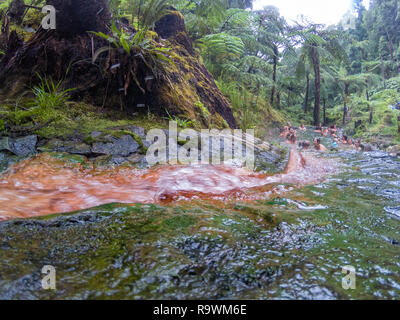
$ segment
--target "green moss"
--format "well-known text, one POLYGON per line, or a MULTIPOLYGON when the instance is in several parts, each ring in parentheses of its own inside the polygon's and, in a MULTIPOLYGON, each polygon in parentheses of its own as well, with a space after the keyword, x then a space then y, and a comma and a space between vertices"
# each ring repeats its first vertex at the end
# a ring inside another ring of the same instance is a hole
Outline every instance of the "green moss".
POLYGON ((211 115, 209 111, 204 105, 205 104, 200 101, 197 101, 195 104, 195 105, 199 110, 201 114, 201 115, 205 121, 209 122, 210 118, 211 115))
POLYGON ((83 140, 83 142, 89 145, 91 145, 97 142, 95 138, 94 138, 90 135, 86 136, 83 140))
POLYGON ((18 25, 13 23, 10 24, 10 31, 16 31, 16 32, 20 38, 22 38, 25 42, 31 39, 32 37, 35 33, 33 32, 27 32, 26 29, 28 27, 32 28, 36 30, 41 26, 41 22, 44 15, 39 10, 29 9, 26 13, 23 20, 22 25, 18 25))
POLYGON ((276 215, 273 211, 269 210, 262 206, 257 206, 241 204, 239 204, 234 207, 234 210, 239 210, 237 211, 243 212, 256 217, 260 217, 270 224, 276 224, 277 220, 277 216, 276 215))
MULTIPOLYGON (((175 64, 167 67, 168 72, 173 80, 160 88, 160 99, 162 102, 173 115, 178 114, 187 119, 192 121, 192 127, 196 129, 200 129, 205 127, 221 129, 230 127, 226 121, 214 108, 211 102, 215 96, 225 99, 221 92, 213 84, 213 80, 209 74, 205 74, 199 62, 199 56, 193 56, 180 44, 173 42, 169 42, 168 46, 172 48, 170 55, 175 64)), ((186 34, 181 36, 187 36, 186 34)))
POLYGON ((171 230, 176 230, 185 229, 197 223, 197 219, 194 217, 190 215, 179 215, 174 217, 167 219, 162 222, 163 226, 171 230))
POLYGON ((70 163, 76 164, 80 164, 86 168, 88 167, 88 165, 86 157, 80 155, 76 155, 65 153, 49 153, 50 156, 54 158, 66 161, 70 163))
POLYGON ((52 138, 67 139, 72 136, 84 136, 84 143, 91 144, 97 141, 89 135, 95 131, 116 134, 129 134, 143 147, 140 137, 129 131, 116 132, 112 129, 116 127, 135 126, 142 127, 147 131, 154 128, 168 128, 168 124, 165 119, 154 117, 150 119, 144 115, 140 115, 134 118, 128 117, 126 113, 119 112, 114 110, 102 110, 92 105, 81 102, 68 102, 66 105, 43 111, 31 106, 29 100, 20 102, 17 108, 16 104, 2 105, 0 108, 0 115, 6 119, 1 119, 0 127, 0 132, 5 129, 1 125, 6 121, 15 125, 30 127, 35 123, 43 123, 52 120, 48 125, 34 132, 41 138, 51 139, 52 138))

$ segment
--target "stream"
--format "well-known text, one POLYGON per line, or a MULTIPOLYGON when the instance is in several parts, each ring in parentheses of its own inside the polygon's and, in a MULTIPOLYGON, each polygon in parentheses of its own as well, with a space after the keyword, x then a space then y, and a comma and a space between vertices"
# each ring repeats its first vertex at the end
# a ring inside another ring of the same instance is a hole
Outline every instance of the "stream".
MULTIPOLYGON (((276 175, 255 174, 239 168, 217 167, 162 167, 143 172, 121 168, 116 172, 100 172, 80 166, 67 166, 44 155, 19 163, 0 178, 0 215, 4 221, 0 223, 0 298, 7 299, 287 299, 398 299, 400 295, 400 161, 381 151, 362 153, 342 148, 337 152, 322 154, 311 151, 300 153, 292 148, 291 160, 286 172, 276 175), (44 265, 53 265, 57 271, 57 291, 46 291, 41 288, 41 270, 44 265), (356 288, 347 290, 342 285, 344 266, 353 266, 356 271, 356 288), (60 215, 55 213, 75 211, 81 211, 60 215), (32 219, 14 219, 36 216, 32 219)), ((313 134, 308 133, 300 138, 312 139, 313 134)), ((330 146, 329 139, 323 138, 323 144, 330 146)))

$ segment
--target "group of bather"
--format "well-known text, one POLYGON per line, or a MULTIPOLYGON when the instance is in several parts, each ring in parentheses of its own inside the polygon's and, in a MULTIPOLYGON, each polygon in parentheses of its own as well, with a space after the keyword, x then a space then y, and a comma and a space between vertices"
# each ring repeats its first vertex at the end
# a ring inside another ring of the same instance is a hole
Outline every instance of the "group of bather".
MULTIPOLYGON (((332 148, 336 150, 340 145, 345 145, 354 148, 358 151, 362 151, 363 147, 360 139, 353 139, 343 134, 340 138, 338 134, 338 129, 336 125, 332 125, 331 127, 323 127, 321 123, 314 130, 315 133, 321 134, 321 137, 329 137, 327 136, 333 137, 332 148)), ((297 140, 297 130, 303 132, 308 131, 304 124, 303 124, 296 130, 289 122, 282 130, 281 137, 286 139, 290 144, 296 144, 297 140)), ((313 146, 315 150, 322 151, 324 152, 329 150, 325 146, 321 144, 321 138, 316 137, 313 141, 313 146)), ((300 148, 307 149, 311 148, 311 143, 308 141, 303 141, 299 143, 300 148)))
MULTIPOLYGON (((283 128, 280 136, 283 138, 285 138, 289 143, 294 144, 296 143, 297 139, 297 132, 295 128, 294 129, 289 121, 286 126, 283 128)), ((300 127, 299 130, 301 130, 300 127)))

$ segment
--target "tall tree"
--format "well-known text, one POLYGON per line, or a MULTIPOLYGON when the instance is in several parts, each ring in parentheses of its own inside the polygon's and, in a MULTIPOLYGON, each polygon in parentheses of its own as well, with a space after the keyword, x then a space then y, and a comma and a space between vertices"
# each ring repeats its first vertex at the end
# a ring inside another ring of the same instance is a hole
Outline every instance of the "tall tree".
POLYGON ((278 9, 273 6, 267 6, 256 12, 258 22, 258 40, 261 44, 270 49, 270 55, 272 59, 272 64, 273 68, 272 75, 272 85, 270 97, 270 104, 273 105, 274 103, 276 88, 278 63, 282 54, 287 50, 291 50, 290 43, 286 36, 287 25, 285 19, 281 17, 278 9))
POLYGON ((314 124, 317 125, 320 123, 321 87, 321 61, 328 60, 334 60, 338 62, 347 60, 347 56, 343 48, 340 44, 338 40, 341 34, 335 30, 327 30, 324 25, 312 24, 309 23, 305 24, 296 23, 298 24, 292 29, 291 37, 295 43, 304 45, 302 49, 304 53, 311 62, 313 68, 314 76, 314 124))

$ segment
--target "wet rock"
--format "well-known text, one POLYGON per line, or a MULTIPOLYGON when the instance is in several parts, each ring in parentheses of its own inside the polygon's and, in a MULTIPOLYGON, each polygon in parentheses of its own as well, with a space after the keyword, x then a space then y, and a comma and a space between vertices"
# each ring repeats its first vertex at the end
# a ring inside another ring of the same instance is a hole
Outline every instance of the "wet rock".
POLYGON ((92 147, 92 153, 97 154, 120 156, 126 157, 133 153, 137 152, 140 148, 139 144, 134 140, 132 136, 125 135, 120 138, 117 138, 108 136, 107 139, 111 142, 105 143, 94 143, 92 147))
POLYGON ((1 138, 0 143, 0 151, 8 150, 12 153, 17 156, 26 156, 34 154, 36 152, 37 136, 35 135, 30 135, 32 136, 28 136, 20 138, 13 139, 6 137, 1 138))
POLYGON ((121 156, 104 155, 94 158, 96 159, 92 159, 93 163, 94 163, 95 167, 101 167, 118 166, 129 163, 131 163, 130 158, 123 157, 121 156))
POLYGON ((82 142, 64 141, 57 139, 52 139, 42 147, 39 148, 39 150, 44 152, 48 151, 57 152, 64 152, 72 154, 86 155, 90 155, 91 154, 91 150, 90 146, 82 142))
POLYGON ((0 138, 0 151, 6 150, 10 150, 9 143, 9 138, 7 137, 4 137, 0 138))
POLYGON ((126 159, 130 162, 130 163, 136 167, 141 168, 145 168, 149 167, 149 165, 146 159, 146 156, 144 155, 135 154, 126 159))
POLYGON ((130 126, 126 127, 126 129, 139 136, 140 138, 145 139, 146 137, 146 133, 144 128, 133 126, 130 126))
POLYGON ((8 169, 9 166, 14 163, 20 160, 20 157, 13 155, 9 152, 5 151, 7 152, 0 151, 0 173, 8 169))
POLYGON ((91 149, 90 146, 84 143, 75 143, 71 146, 70 147, 70 151, 67 152, 74 154, 87 155, 88 155, 91 153, 91 149))
POLYGON ((147 149, 152 145, 152 143, 146 140, 142 140, 143 146, 146 150, 147 149))
POLYGON ((370 152, 375 150, 374 147, 370 144, 361 144, 361 146, 362 150, 366 152, 370 152))
POLYGON ((94 139, 99 138, 103 135, 103 133, 99 131, 95 131, 91 133, 91 137, 94 139))
POLYGON ((387 151, 390 155, 395 156, 399 156, 400 154, 400 146, 398 145, 394 146, 392 146, 387 149, 387 151))
POLYGON ((112 156, 103 155, 95 158, 91 160, 93 161, 95 167, 104 167, 110 165, 110 162, 112 158, 112 156))
POLYGON ((120 156, 114 156, 112 157, 111 158, 109 162, 112 165, 121 165, 129 161, 125 158, 120 156))
POLYGON ((290 153, 286 148, 271 147, 271 151, 267 151, 255 150, 255 171, 261 171, 269 173, 275 173, 282 172, 286 167, 289 160, 290 153))
POLYGON ((390 214, 394 217, 399 219, 400 217, 400 206, 396 207, 385 207, 384 210, 388 213, 390 214))

